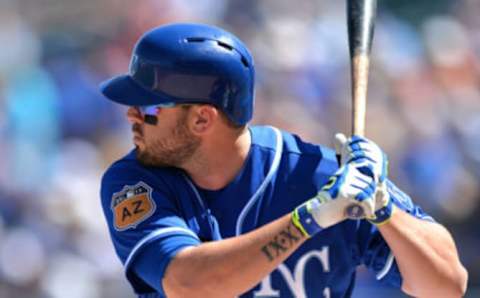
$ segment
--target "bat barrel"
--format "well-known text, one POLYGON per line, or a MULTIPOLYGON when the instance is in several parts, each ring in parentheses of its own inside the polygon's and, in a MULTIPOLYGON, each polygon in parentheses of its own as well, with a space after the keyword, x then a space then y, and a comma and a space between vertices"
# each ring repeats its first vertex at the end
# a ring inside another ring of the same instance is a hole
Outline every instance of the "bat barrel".
POLYGON ((347 22, 349 43, 350 55, 352 58, 357 54, 370 54, 374 31, 374 21, 376 17, 377 4, 377 0, 347 0, 347 22))

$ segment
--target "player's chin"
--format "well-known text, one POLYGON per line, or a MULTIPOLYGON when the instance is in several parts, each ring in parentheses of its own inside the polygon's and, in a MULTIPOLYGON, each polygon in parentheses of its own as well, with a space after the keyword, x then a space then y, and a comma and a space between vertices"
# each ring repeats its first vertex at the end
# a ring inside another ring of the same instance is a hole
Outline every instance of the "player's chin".
POLYGON ((145 151, 146 149, 146 145, 141 138, 137 137, 134 137, 133 141, 133 145, 134 144, 137 151, 145 151))
POLYGON ((144 142, 142 137, 139 135, 135 134, 133 137, 133 142, 137 147, 144 146, 144 142))

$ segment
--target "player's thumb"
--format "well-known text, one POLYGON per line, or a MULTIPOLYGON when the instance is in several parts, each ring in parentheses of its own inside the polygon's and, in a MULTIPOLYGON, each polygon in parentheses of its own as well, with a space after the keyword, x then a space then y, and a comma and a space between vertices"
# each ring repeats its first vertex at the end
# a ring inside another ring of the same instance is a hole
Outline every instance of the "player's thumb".
POLYGON ((345 157, 346 159, 344 147, 347 142, 347 137, 342 133, 338 133, 336 134, 335 135, 334 144, 336 153, 341 159, 341 163, 345 162, 345 157))
POLYGON ((335 135, 335 139, 334 143, 335 147, 337 153, 341 153, 343 147, 347 141, 347 137, 342 133, 336 133, 335 135))

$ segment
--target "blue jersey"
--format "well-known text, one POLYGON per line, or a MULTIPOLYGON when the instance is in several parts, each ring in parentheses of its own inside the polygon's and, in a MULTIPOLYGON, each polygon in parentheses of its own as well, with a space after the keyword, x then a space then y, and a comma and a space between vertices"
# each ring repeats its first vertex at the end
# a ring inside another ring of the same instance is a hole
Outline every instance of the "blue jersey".
MULTIPOLYGON (((126 276, 139 297, 164 297, 161 281, 171 259, 183 248, 238 235, 253 230, 290 212, 297 206, 314 196, 338 167, 335 152, 326 147, 306 143, 296 136, 272 127, 253 126, 249 128, 252 144, 247 158, 239 174, 223 189, 215 191, 202 189, 195 185, 181 169, 145 167, 137 162, 134 151, 112 165, 105 174, 102 180, 101 196, 103 209, 116 252, 125 267, 126 276)), ((401 286, 401 276, 392 253, 376 227, 365 220, 346 220, 319 233, 307 241, 273 272, 241 297, 350 297, 354 285, 356 268, 363 263, 376 274, 377 280, 397 287, 401 286)), ((395 199, 403 201, 406 211, 420 218, 430 218, 389 181, 389 190, 396 193, 395 199)))

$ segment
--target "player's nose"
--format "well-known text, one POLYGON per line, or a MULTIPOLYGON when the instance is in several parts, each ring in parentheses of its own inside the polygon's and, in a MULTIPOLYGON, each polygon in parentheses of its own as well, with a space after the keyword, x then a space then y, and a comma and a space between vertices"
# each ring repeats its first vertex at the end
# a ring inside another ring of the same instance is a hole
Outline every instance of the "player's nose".
POLYGON ((139 108, 133 107, 129 107, 126 114, 128 121, 132 124, 139 123, 139 124, 143 123, 143 119, 142 115, 138 109, 139 108))

